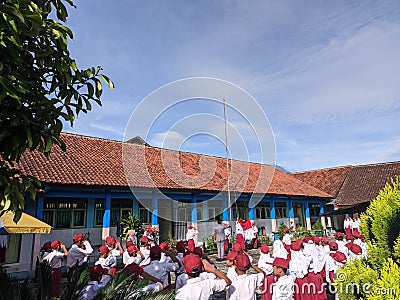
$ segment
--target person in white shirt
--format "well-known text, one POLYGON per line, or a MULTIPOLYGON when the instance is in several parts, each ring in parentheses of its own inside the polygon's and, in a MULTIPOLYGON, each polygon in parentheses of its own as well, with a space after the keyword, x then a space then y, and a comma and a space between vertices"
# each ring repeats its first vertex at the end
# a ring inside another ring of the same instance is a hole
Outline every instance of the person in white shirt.
MULTIPOLYGON (((185 285, 186 285, 188 280, 189 280, 189 275, 185 273, 183 273, 178 276, 175 283, 175 290, 177 291, 185 285)), ((201 280, 205 280, 209 279, 211 280, 215 280, 216 278, 215 274, 206 272, 201 272, 199 276, 199 277, 201 280)))
POLYGON ((123 254, 123 262, 124 266, 126 266, 132 263, 136 263, 138 266, 140 263, 144 258, 144 256, 137 247, 133 244, 132 245, 127 248, 127 249, 123 254))
POLYGON ((71 247, 68 252, 67 261, 66 265, 67 269, 68 278, 71 278, 73 270, 74 269, 76 265, 80 266, 84 263, 88 261, 87 260, 90 254, 92 254, 93 250, 93 249, 88 240, 84 239, 83 234, 75 234, 73 238, 73 244, 71 247))
POLYGON ((304 256, 302 249, 302 240, 291 243, 291 258, 289 262, 289 266, 290 276, 292 276, 296 285, 294 292, 295 299, 300 299, 307 298, 307 294, 304 285, 308 284, 307 275, 308 277, 308 271, 310 263, 310 260, 304 256))
POLYGON ((115 259, 115 263, 113 265, 110 269, 110 274, 115 275, 116 273, 117 257, 123 254, 124 251, 119 241, 117 240, 112 236, 108 236, 107 238, 106 236, 106 244, 112 255, 115 259))
POLYGON ((165 254, 171 258, 173 262, 172 263, 164 262, 163 263, 159 261, 161 259, 161 255, 162 249, 157 245, 151 247, 150 252, 151 263, 148 266, 144 267, 144 271, 149 274, 161 280, 164 284, 168 285, 169 283, 168 276, 169 272, 173 272, 178 270, 181 266, 179 261, 176 257, 172 252, 166 251, 165 254))
POLYGON ((296 277, 286 275, 289 264, 287 260, 278 257, 274 259, 273 266, 274 269, 273 274, 278 278, 273 288, 272 300, 290 300, 294 299, 294 293, 293 295, 294 287, 294 278, 296 277))
POLYGON ((238 276, 236 272, 235 263, 236 256, 238 255, 238 252, 232 251, 230 251, 226 257, 223 257, 226 259, 226 263, 228 268, 227 272, 227 276, 231 281, 232 282, 236 281, 238 276))
POLYGON ((193 226, 191 225, 189 226, 188 226, 186 235, 186 239, 187 241, 192 240, 194 240, 195 244, 196 247, 197 238, 196 237, 199 233, 197 229, 193 226))
POLYGON ((272 258, 269 252, 269 248, 268 245, 264 244, 260 246, 260 255, 257 266, 264 271, 267 276, 273 273, 273 268, 272 263, 274 259, 275 258, 272 258))
POLYGON ((235 257, 235 266, 236 272, 238 276, 236 281, 232 282, 228 289, 228 299, 233 300, 256 300, 256 289, 263 284, 264 276, 265 276, 264 271, 256 266, 251 264, 248 256, 244 254, 240 253, 235 257), (258 273, 254 274, 247 274, 247 272, 250 268, 251 267, 258 273))
POLYGON ((144 257, 140 263, 140 266, 144 267, 145 266, 149 265, 151 260, 150 259, 150 242, 147 236, 144 235, 140 240, 140 247, 139 249, 141 253, 142 253, 144 257))
POLYGON ((90 276, 90 280, 86 286, 82 289, 78 297, 78 300, 91 300, 95 298, 100 290, 100 289, 104 287, 107 283, 101 281, 103 276, 103 275, 107 273, 107 270, 103 269, 100 265, 95 265, 94 267, 90 268, 89 272, 90 276))
POLYGON ((114 275, 116 274, 116 259, 112 253, 112 251, 106 246, 101 246, 99 249, 100 256, 99 257, 95 264, 96 265, 100 265, 104 268, 102 269, 107 269, 109 274, 114 275))
POLYGON ((52 252, 51 252, 41 260, 44 262, 46 262, 50 265, 52 272, 53 283, 53 287, 52 298, 60 298, 60 286, 62 277, 62 273, 61 269, 62 265, 62 259, 68 256, 68 252, 65 245, 57 240, 56 240, 51 243, 52 252), (59 251, 62 250, 62 252, 59 251))
POLYGON ((225 290, 226 286, 230 286, 231 282, 227 276, 218 270, 213 267, 205 260, 202 261, 200 257, 191 253, 186 255, 183 259, 184 267, 185 271, 189 278, 186 284, 182 288, 178 289, 174 299, 181 300, 209 300, 211 296, 214 292, 220 292, 225 290), (201 272, 213 273, 218 279, 204 279, 200 278, 201 272))
POLYGON ((285 245, 289 245, 290 247, 291 243, 291 239, 293 238, 293 234, 290 233, 289 228, 285 227, 287 228, 284 228, 284 237, 283 235, 282 241, 285 245))

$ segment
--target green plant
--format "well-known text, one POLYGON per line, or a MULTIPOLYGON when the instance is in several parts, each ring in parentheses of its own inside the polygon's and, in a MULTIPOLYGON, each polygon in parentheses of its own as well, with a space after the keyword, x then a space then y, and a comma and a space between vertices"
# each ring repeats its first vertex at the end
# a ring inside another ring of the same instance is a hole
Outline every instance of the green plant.
POLYGON ((128 216, 120 221, 121 225, 123 226, 122 229, 121 237, 125 240, 127 239, 129 230, 134 230, 138 233, 142 226, 142 224, 137 216, 134 214, 129 213, 128 216))
POLYGON ((284 235, 284 232, 285 228, 288 228, 282 221, 278 229, 278 235, 279 239, 282 239, 284 235))
POLYGON ((312 225, 312 230, 315 231, 324 231, 324 228, 320 220, 319 220, 312 225))
POLYGON ((296 238, 304 238, 305 236, 309 236, 311 235, 311 231, 309 229, 308 231, 306 227, 304 227, 300 226, 296 228, 295 235, 296 238))
POLYGON ((216 245, 214 242, 214 237, 215 236, 211 235, 208 237, 203 239, 203 249, 205 252, 209 252, 217 250, 216 245))
POLYGON ((260 245, 264 244, 271 245, 272 243, 272 242, 269 236, 267 235, 264 236, 265 235, 259 236, 258 237, 259 244, 262 244, 260 245))

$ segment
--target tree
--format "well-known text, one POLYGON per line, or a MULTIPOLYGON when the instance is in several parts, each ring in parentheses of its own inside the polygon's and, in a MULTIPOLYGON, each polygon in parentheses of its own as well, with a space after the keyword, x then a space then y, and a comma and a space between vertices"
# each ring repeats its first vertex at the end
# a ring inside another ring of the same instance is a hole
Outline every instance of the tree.
MULTIPOLYGON (((101 79, 112 89, 114 85, 110 79, 101 73, 102 67, 83 69, 79 69, 74 59, 69 56, 68 40, 74 38, 71 30, 64 25, 68 16, 67 9, 62 0, 1 0, 0 5, 0 141, 0 214, 9 211, 15 212, 15 221, 19 219, 24 207, 24 196, 29 191, 33 200, 40 181, 32 177, 24 175, 14 167, 24 152, 38 150, 48 157, 54 144, 65 150, 65 144, 60 136, 63 126, 62 120, 69 121, 72 126, 76 117, 81 112, 85 113, 91 110, 93 102, 101 106, 102 84, 101 79)), ((64 0, 69 5, 75 7, 71 0, 64 0)))

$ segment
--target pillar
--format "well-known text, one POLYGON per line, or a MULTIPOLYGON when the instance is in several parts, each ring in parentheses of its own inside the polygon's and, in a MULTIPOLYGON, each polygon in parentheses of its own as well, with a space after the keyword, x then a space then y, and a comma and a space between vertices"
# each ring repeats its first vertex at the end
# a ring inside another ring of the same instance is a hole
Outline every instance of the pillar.
POLYGON ((274 235, 274 240, 276 240, 280 237, 278 235, 277 224, 276 215, 275 204, 273 200, 270 203, 271 221, 272 232, 274 235))
POLYGON ((305 210, 306 222, 306 226, 307 230, 311 230, 312 229, 311 226, 311 221, 310 214, 309 203, 307 200, 305 203, 305 210))
POLYGON ((109 236, 110 228, 110 218, 111 212, 110 214, 111 208, 111 194, 109 190, 106 190, 105 193, 105 207, 103 219, 102 238, 104 241, 106 237, 109 236))
POLYGON ((223 221, 226 222, 230 221, 229 215, 230 217, 229 209, 230 211, 231 207, 228 207, 228 201, 227 196, 228 198, 227 194, 226 197, 223 201, 223 221))
POLYGON ((294 215, 293 203, 292 200, 290 200, 288 201, 289 217, 289 225, 290 223, 289 227, 291 227, 295 228, 294 215))
POLYGON ((151 224, 154 226, 158 226, 158 200, 157 193, 153 193, 152 196, 152 207, 151 220, 151 224))
MULTIPOLYGON (((191 211, 192 226, 196 228, 197 229, 197 195, 196 193, 192 193, 192 213, 191 211)), ((196 235, 194 239, 195 246, 197 246, 198 242, 198 236, 196 235)))
POLYGON ((320 213, 321 217, 320 217, 323 228, 326 230, 326 227, 325 216, 322 216, 323 213, 324 215, 324 206, 322 201, 318 204, 320 204, 320 213))
POLYGON ((139 214, 139 201, 135 198, 133 198, 132 209, 133 214, 137 216, 138 218, 139 214))
POLYGON ((44 202, 44 198, 45 197, 42 196, 38 197, 37 204, 36 218, 40 220, 43 220, 43 216, 44 202))
POLYGON ((252 201, 250 196, 248 196, 249 200, 248 199, 249 207, 249 219, 252 221, 254 221, 256 217, 254 201, 252 201))
POLYGON ((86 227, 88 228, 92 228, 94 227, 95 211, 95 198, 88 198, 87 213, 87 218, 86 227))

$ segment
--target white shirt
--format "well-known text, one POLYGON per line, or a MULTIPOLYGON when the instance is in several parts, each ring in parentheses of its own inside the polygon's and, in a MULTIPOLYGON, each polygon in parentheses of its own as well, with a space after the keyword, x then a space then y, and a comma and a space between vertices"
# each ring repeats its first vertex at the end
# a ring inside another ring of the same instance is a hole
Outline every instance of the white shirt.
POLYGON ((138 254, 135 255, 137 256, 130 256, 128 252, 126 251, 124 251, 123 256, 123 261, 124 265, 128 265, 132 263, 136 263, 138 266, 141 263, 142 259, 140 255, 138 254))
POLYGON ((153 260, 150 265, 146 266, 144 269, 144 271, 153 276, 159 279, 164 283, 168 285, 168 272, 170 272, 175 271, 179 269, 179 267, 178 263, 174 263, 160 262, 157 260, 153 260))
POLYGON ((96 281, 89 281, 87 285, 83 288, 78 297, 79 300, 91 300, 96 297, 96 296, 101 288, 102 288, 107 284, 105 283, 99 283, 96 281))
POLYGON ((212 279, 203 280, 199 277, 195 278, 187 279, 187 284, 178 290, 175 296, 175 299, 184 300, 209 300, 211 295, 215 292, 225 291, 226 285, 225 280, 221 279, 216 280, 212 279))
POLYGON ((294 299, 294 277, 285 275, 281 277, 280 277, 273 287, 272 300, 290 300, 294 299))
POLYGON ((193 229, 188 229, 186 236, 186 240, 194 239, 194 238, 199 232, 196 230, 192 228, 193 229))
POLYGON ((234 266, 230 266, 232 267, 228 267, 228 269, 227 274, 226 274, 229 279, 233 282, 237 280, 238 276, 237 274, 234 266))
POLYGON ((237 280, 235 281, 229 286, 228 290, 229 300, 256 300, 256 290, 258 286, 262 285, 264 277, 264 273, 258 273, 256 274, 246 274, 238 275, 237 280))
POLYGON ((140 262, 140 266, 145 266, 149 264, 150 264, 150 248, 147 248, 147 246, 145 247, 140 247, 140 250, 143 255, 144 255, 144 259, 140 262))
POLYGON ((64 253, 56 250, 53 250, 53 251, 44 257, 43 260, 48 262, 51 268, 61 268, 62 264, 62 258, 64 257, 64 253))
POLYGON ((73 244, 68 252, 67 258, 67 262, 66 264, 67 268, 73 268, 77 262, 79 266, 83 264, 83 263, 87 261, 88 257, 93 251, 93 249, 88 241, 85 241, 84 244, 86 248, 87 249, 83 249, 74 244, 73 244))
POLYGON ((291 243, 291 240, 293 236, 294 235, 290 234, 286 233, 286 235, 285 233, 282 239, 282 242, 286 245, 291 245, 292 241, 291 243))
MULTIPOLYGON (((176 280, 176 288, 175 286, 176 291, 183 287, 185 285, 186 285, 189 278, 189 277, 186 273, 182 273, 184 274, 179 275, 176 280)), ((212 279, 212 280, 216 279, 216 278, 215 274, 206 272, 201 272, 199 276, 202 280, 212 279)))
POLYGON ((116 262, 117 262, 115 257, 111 254, 107 257, 105 258, 101 258, 101 256, 95 264, 96 265, 100 265, 104 268, 108 269, 108 270, 113 267, 116 267, 116 262))
POLYGON ((266 253, 260 253, 260 256, 258 262, 258 267, 262 269, 264 271, 266 275, 269 275, 273 273, 273 266, 272 264, 274 260, 275 259, 271 257, 269 253, 265 254, 266 253))

